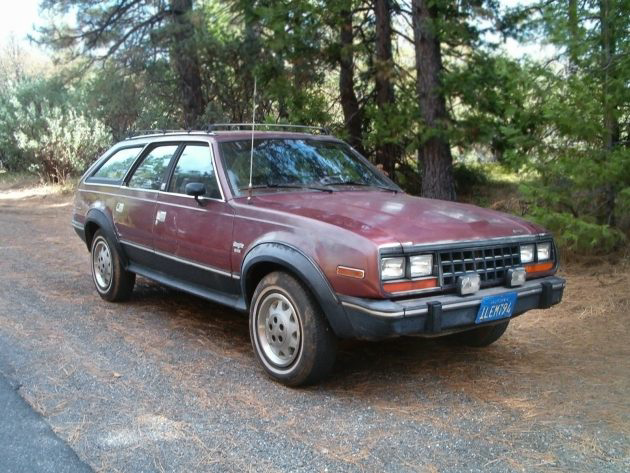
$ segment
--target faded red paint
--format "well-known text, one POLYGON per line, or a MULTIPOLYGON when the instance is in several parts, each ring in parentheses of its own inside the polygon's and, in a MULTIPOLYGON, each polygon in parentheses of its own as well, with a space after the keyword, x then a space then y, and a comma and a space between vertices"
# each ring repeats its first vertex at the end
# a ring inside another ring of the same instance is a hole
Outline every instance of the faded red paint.
MULTIPOLYGON (((379 274, 379 246, 395 244, 427 244, 443 242, 480 241, 496 238, 535 235, 546 231, 541 227, 516 217, 466 204, 427 199, 381 190, 337 190, 333 193, 299 190, 255 194, 248 202, 247 196, 234 198, 227 182, 217 141, 251 138, 251 134, 244 132, 224 132, 211 135, 201 135, 181 139, 177 136, 164 137, 170 142, 193 140, 207 142, 215 152, 218 177, 225 197, 225 201, 210 201, 202 208, 190 197, 159 192, 81 183, 75 204, 75 220, 82 223, 89 208, 102 206, 111 214, 120 237, 160 251, 217 268, 238 276, 244 258, 250 248, 261 242, 280 242, 293 246, 308 256, 324 273, 336 293, 371 298, 389 298, 381 286, 379 274), (365 270, 364 280, 337 275, 336 268, 340 265, 365 270), (167 208, 167 226, 156 225, 156 212, 167 208), (114 210, 118 202, 123 202, 126 210, 119 217, 114 210), (235 242, 243 246, 240 252, 232 250, 235 242)), ((266 133, 256 133, 256 137, 336 140, 331 137, 319 137, 294 133, 266 133)))

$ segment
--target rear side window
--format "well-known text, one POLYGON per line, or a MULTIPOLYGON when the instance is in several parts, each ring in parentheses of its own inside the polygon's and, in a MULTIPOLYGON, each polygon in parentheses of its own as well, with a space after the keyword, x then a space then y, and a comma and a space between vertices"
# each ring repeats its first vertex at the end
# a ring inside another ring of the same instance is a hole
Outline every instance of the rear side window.
POLYGON ((176 165, 169 188, 169 192, 184 194, 186 193, 186 185, 189 183, 201 183, 205 185, 206 191, 206 196, 212 198, 220 198, 220 194, 215 174, 215 172, 209 147, 205 145, 187 145, 184 149, 176 165))
POLYGON ((120 181, 122 180, 140 152, 143 147, 133 147, 119 150, 109 157, 92 176, 94 178, 116 181, 120 181))
POLYGON ((178 149, 178 145, 164 145, 153 148, 144 158, 138 167, 137 167, 128 183, 129 187, 150 190, 159 190, 166 171, 172 158, 178 149))

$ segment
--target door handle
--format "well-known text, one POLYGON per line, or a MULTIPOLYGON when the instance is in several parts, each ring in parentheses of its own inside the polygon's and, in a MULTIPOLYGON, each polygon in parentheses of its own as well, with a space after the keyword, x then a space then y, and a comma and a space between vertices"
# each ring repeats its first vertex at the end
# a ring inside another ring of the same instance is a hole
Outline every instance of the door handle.
POLYGON ((156 213, 155 223, 162 223, 165 221, 166 217, 166 211, 161 210, 156 213))

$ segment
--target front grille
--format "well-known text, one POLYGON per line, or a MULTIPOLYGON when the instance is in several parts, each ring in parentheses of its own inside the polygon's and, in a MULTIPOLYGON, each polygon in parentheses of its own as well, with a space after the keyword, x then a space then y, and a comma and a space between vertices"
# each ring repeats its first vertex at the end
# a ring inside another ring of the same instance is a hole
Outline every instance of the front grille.
POLYGON ((443 287, 455 286, 457 277, 467 272, 476 272, 480 275, 481 283, 483 287, 502 284, 507 270, 512 267, 520 266, 520 247, 516 245, 502 245, 496 246, 475 247, 460 249, 453 251, 439 251, 439 264, 441 269, 442 283, 443 287))

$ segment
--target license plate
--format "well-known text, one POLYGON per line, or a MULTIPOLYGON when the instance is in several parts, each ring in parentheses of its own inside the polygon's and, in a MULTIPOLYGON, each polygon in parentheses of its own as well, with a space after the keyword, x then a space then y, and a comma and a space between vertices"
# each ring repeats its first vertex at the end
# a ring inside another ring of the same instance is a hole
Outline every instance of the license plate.
POLYGON ((479 308, 475 322, 477 324, 483 323, 510 317, 512 315, 517 299, 517 292, 511 292, 502 294, 484 297, 479 308))

